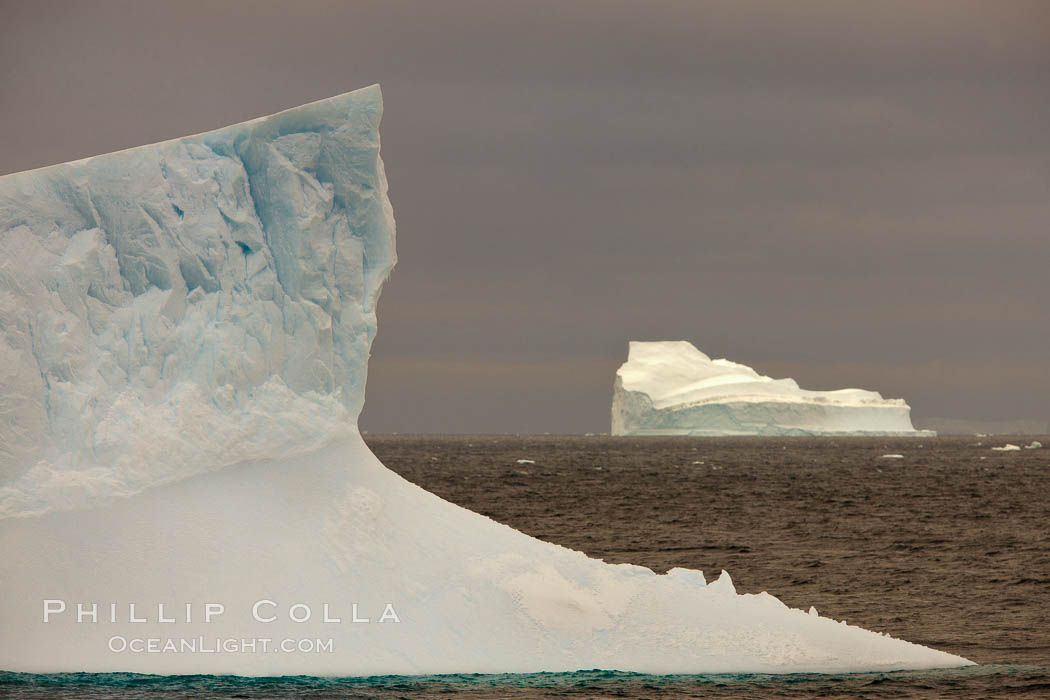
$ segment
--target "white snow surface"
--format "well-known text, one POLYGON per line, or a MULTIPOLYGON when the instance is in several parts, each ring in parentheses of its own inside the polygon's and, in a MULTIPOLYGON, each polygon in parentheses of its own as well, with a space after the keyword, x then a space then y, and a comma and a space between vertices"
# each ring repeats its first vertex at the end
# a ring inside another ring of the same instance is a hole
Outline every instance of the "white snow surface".
POLYGON ((598 668, 651 672, 831 672, 949 667, 970 664, 964 659, 785 606, 769 594, 738 594, 727 573, 708 585, 700 572, 676 568, 664 575, 633 565, 611 565, 533 538, 440 499, 387 470, 367 449, 356 429, 379 290, 394 262, 394 228, 379 151, 380 91, 376 86, 210 133, 0 178, 0 462, 3 482, 0 518, 0 669, 34 672, 84 671, 327 675, 559 671, 598 668), (112 651, 115 638, 185 642, 200 637, 206 649, 223 639, 332 639, 330 653, 137 653, 112 651), (62 601, 66 609, 43 623, 44 600, 62 601), (296 603, 313 611, 306 623, 291 620, 296 603), (202 620, 207 604, 224 606, 216 620, 202 620), (262 623, 250 614, 257 600, 267 602, 262 623), (389 604, 400 621, 380 621, 389 604))
POLYGON ((627 361, 617 370, 612 407, 612 435, 869 435, 935 436, 934 431, 914 430, 910 418, 910 407, 901 399, 885 399, 877 392, 851 388, 829 391, 802 390, 793 378, 775 379, 760 374, 750 367, 724 359, 712 359, 687 341, 630 341, 627 361))

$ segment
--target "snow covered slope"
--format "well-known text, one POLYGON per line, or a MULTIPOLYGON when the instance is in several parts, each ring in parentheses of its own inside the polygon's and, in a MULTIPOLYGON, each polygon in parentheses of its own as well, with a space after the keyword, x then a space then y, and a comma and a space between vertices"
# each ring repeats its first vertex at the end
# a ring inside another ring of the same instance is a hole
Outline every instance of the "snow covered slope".
POLYGON ((0 534, 0 669, 23 671, 130 671, 154 673, 339 674, 548 671, 601 668, 657 672, 846 671, 961 666, 967 660, 787 607, 769 595, 738 595, 726 573, 709 585, 700 572, 677 569, 663 576, 638 566, 611 565, 525 535, 425 492, 384 468, 356 432, 378 292, 394 261, 394 229, 379 152, 380 92, 373 87, 210 133, 0 179, 0 427, 3 447, 0 534))
POLYGON ((631 340, 627 362, 617 370, 612 407, 612 435, 900 435, 933 436, 933 431, 917 431, 912 427, 909 406, 901 399, 885 399, 877 392, 855 389, 828 391, 802 390, 793 379, 774 379, 759 374, 750 367, 723 359, 713 360, 687 341, 640 342, 631 340))

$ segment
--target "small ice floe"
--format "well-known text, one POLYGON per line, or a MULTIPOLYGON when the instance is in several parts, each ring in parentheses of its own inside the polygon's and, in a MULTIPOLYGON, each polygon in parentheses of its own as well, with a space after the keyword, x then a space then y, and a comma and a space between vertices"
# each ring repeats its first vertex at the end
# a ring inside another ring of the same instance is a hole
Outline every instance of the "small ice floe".
POLYGON ((1042 443, 1038 441, 1032 441, 1031 443, 1025 446, 1025 449, 1038 449, 1043 447, 1042 443))
POLYGON ((1009 443, 1003 446, 993 446, 991 449, 994 451, 1004 452, 1011 451, 1018 451, 1022 449, 1019 445, 1011 444, 1009 443))
POLYGON ((901 454, 892 453, 894 454, 885 454, 878 458, 880 459, 903 459, 905 455, 901 454))
POLYGON ((703 465, 706 463, 703 461, 692 461, 691 465, 703 465))
POLYGON ((518 464, 533 464, 537 463, 533 460, 529 459, 520 459, 516 460, 517 465, 518 464))

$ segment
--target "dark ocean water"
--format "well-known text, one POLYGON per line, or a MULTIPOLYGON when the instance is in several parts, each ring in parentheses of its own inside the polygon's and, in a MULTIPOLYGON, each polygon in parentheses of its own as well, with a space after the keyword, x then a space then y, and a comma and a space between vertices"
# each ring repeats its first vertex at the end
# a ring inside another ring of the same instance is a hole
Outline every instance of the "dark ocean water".
POLYGON ((632 562, 661 572, 677 565, 704 570, 710 578, 723 568, 731 572, 738 592, 768 591, 793 607, 817 606, 821 614, 964 656, 981 665, 965 669, 916 673, 767 676, 652 676, 604 671, 552 674, 327 679, 319 678, 156 677, 125 674, 0 675, 0 696, 45 697, 341 697, 364 698, 732 697, 743 698, 800 697, 915 698, 1050 697, 1050 436, 904 439, 887 438, 635 438, 532 436, 365 436, 377 456, 391 468, 438 495, 545 540, 578 549, 611 562, 632 562), (1035 440, 1047 448, 996 453, 991 446, 1035 440), (883 454, 902 454, 904 459, 882 459, 883 454))

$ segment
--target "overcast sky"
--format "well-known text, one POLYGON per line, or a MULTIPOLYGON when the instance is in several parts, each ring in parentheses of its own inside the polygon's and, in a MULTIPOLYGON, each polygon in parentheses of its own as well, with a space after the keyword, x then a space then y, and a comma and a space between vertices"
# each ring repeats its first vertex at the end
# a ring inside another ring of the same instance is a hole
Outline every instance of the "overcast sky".
POLYGON ((608 432, 613 377, 631 339, 687 339, 715 358, 723 356, 815 389, 857 386, 908 399, 917 425, 937 417, 982 420, 1050 419, 1050 2, 998 0, 635 2, 31 2, 0 0, 0 173, 13 172, 216 128, 378 82, 384 91, 383 150, 398 229, 399 264, 383 292, 361 427, 381 432, 608 432))

